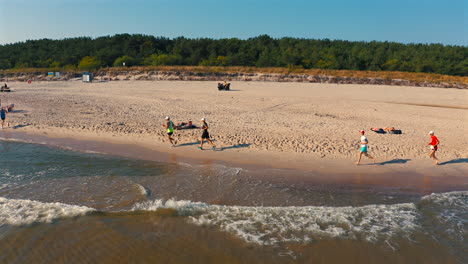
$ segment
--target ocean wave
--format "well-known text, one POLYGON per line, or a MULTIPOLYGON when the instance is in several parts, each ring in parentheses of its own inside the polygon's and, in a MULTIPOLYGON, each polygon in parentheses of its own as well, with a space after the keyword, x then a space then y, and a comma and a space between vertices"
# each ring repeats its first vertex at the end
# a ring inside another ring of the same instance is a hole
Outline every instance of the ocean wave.
POLYGON ((404 235, 418 226, 416 222, 417 214, 415 205, 410 203, 393 205, 373 205, 358 207, 322 207, 316 206, 294 207, 264 207, 230 206, 211 205, 197 202, 169 200, 167 201, 157 200, 136 204, 132 210, 156 211, 160 209, 176 209, 180 215, 188 216, 191 222, 198 225, 216 226, 241 238, 248 242, 252 242, 265 245, 270 245, 280 242, 307 242, 317 239, 338 237, 345 238, 362 238, 373 243, 381 238, 387 239, 396 234, 404 235))
MULTIPOLYGON (((306 206, 272 207, 211 205, 206 203, 172 199, 166 200, 152 200, 134 204, 130 211, 159 211, 163 212, 167 209, 174 210, 173 216, 187 217, 188 222, 198 225, 216 227, 232 234, 248 242, 264 245, 271 245, 287 242, 307 243, 311 241, 332 238, 352 239, 363 240, 373 243, 384 243, 393 248, 399 239, 404 238, 411 242, 414 232, 421 232, 437 237, 445 237, 450 236, 457 241, 449 241, 449 244, 462 245, 466 235, 468 216, 468 191, 427 195, 421 198, 419 202, 384 205, 369 205, 357 207, 306 206)), ((44 203, 35 201, 0 198, 0 224, 17 225, 24 225, 36 222, 50 222, 55 219, 83 215, 96 210, 92 208, 58 203, 44 203)), ((147 194, 147 189, 140 185, 135 185, 143 194, 147 194)))
POLYGON ((138 190, 142 196, 148 196, 148 197, 152 195, 152 191, 149 189, 141 185, 141 184, 136 183, 135 182, 134 187, 138 189, 138 190))
MULTIPOLYGON (((468 236, 468 191, 457 191, 455 192, 433 194, 422 197, 418 206, 423 213, 427 215, 426 219, 430 219, 439 226, 444 227, 442 232, 448 234, 448 239, 455 243, 464 242, 468 236)), ((433 229, 436 231, 439 229, 433 229)))
POLYGON ((96 210, 91 208, 82 206, 71 205, 60 203, 43 203, 38 201, 14 199, 9 199, 0 197, 0 225, 26 225, 38 222, 50 223, 54 219, 83 215, 96 210))

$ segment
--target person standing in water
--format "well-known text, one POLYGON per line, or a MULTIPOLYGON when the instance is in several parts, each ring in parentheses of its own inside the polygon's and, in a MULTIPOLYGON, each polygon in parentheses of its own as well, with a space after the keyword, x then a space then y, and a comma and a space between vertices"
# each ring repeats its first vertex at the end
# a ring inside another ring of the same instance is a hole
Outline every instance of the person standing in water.
POLYGON ((431 142, 427 144, 430 145, 431 151, 429 155, 429 157, 433 158, 435 161, 435 165, 439 165, 439 160, 435 155, 436 151, 438 150, 438 146, 440 143, 440 142, 436 136, 434 135, 434 131, 430 131, 429 134, 431 137, 431 142))
POLYGON ((7 111, 6 107, 1 107, 0 113, 0 117, 2 121, 2 129, 3 129, 6 123, 6 115, 7 111))
POLYGON ((210 139, 210 134, 209 136, 208 129, 209 127, 207 123, 205 118, 202 118, 201 120, 203 124, 202 125, 201 129, 203 130, 201 138, 201 143, 199 147, 197 147, 201 150, 203 150, 203 148, 204 140, 206 139, 209 144, 212 145, 212 149, 215 150, 216 148, 216 147, 210 139))
POLYGON ((163 126, 167 129, 167 133, 170 144, 171 142, 172 147, 175 147, 175 144, 178 142, 172 138, 172 136, 174 132, 174 125, 169 116, 166 116, 165 120, 166 120, 165 126, 164 124, 163 126))
POLYGON ((361 138, 361 146, 359 156, 359 160, 354 164, 359 165, 363 154, 370 159, 372 159, 374 163, 376 159, 369 155, 368 152, 368 140, 364 134, 365 134, 365 132, 364 130, 360 130, 361 138))

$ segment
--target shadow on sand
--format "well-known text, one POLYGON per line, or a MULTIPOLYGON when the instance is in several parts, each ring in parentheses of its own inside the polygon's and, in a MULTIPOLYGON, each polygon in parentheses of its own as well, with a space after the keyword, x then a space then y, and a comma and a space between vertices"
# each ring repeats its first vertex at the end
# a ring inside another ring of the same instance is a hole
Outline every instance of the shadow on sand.
POLYGON ((9 113, 26 113, 29 111, 23 110, 13 110, 9 113))
POLYGON ((10 128, 14 129, 17 129, 29 126, 32 124, 20 124, 22 125, 17 125, 10 128))
POLYGON ((455 159, 448 161, 440 163, 439 165, 453 164, 460 163, 468 163, 468 158, 458 158, 460 159, 455 159))
POLYGON ((373 164, 375 165, 379 165, 396 164, 404 164, 411 160, 412 159, 395 159, 391 160, 378 163, 373 164))
MULTIPOLYGON (((200 145, 200 141, 196 141, 194 142, 179 144, 177 144, 176 147, 191 146, 196 145, 200 145)), ((205 141, 204 145, 207 145, 211 147, 211 145, 209 145, 209 143, 205 141)), ((212 142, 216 142, 216 140, 212 139, 211 140, 212 142)))
POLYGON ((240 144, 231 146, 227 147, 224 147, 216 150, 219 151, 223 151, 228 149, 232 149, 245 148, 250 146, 252 144, 240 144))
POLYGON ((188 143, 178 144, 177 143, 176 147, 191 146, 195 145, 199 145, 201 143, 198 141, 194 142, 188 143))

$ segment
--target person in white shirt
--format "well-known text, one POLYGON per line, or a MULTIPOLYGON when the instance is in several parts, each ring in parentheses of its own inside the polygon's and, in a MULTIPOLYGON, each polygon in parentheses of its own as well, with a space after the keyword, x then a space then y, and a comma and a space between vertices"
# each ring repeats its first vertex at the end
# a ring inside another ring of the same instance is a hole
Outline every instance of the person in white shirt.
POLYGON ((365 133, 364 129, 359 131, 361 135, 361 140, 360 144, 361 144, 359 156, 359 160, 354 164, 359 165, 363 154, 370 159, 372 159, 374 163, 376 159, 369 155, 368 152, 368 140, 366 136, 364 135, 365 133))

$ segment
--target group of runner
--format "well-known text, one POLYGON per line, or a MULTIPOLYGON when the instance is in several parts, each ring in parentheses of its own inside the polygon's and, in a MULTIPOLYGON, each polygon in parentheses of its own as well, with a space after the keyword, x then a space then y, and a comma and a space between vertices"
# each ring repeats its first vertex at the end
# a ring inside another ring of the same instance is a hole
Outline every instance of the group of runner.
MULTIPOLYGON (((359 132, 361 135, 361 140, 360 142, 361 146, 359 154, 359 158, 357 162, 354 164, 359 165, 361 161, 362 155, 364 155, 370 159, 372 159, 375 164, 376 159, 370 155, 369 156, 368 149, 368 145, 369 143, 364 130, 360 130, 359 132)), ((438 150, 438 146, 440 143, 439 139, 436 137, 434 131, 430 131, 429 134, 431 138, 431 142, 428 143, 431 149, 429 156, 430 157, 435 160, 435 165, 440 165, 439 160, 435 155, 436 151, 438 150)))
MULTIPOLYGON (((359 133, 361 134, 360 143, 361 144, 360 149, 358 161, 354 164, 359 165, 361 161, 363 155, 373 160, 375 164, 376 159, 369 154, 368 151, 369 142, 366 136, 364 130, 360 130, 359 133)), ((213 150, 217 148, 211 140, 208 130, 209 127, 207 123, 205 118, 201 118, 202 124, 201 128, 199 128, 203 130, 200 140, 200 145, 198 148, 201 150, 203 150, 204 139, 211 145, 213 150)), ((435 166, 440 164, 438 159, 435 155, 436 151, 438 150, 438 146, 440 143, 439 139, 436 137, 434 131, 430 131, 429 134, 431 138, 431 142, 427 144, 431 147, 430 155, 428 156, 435 160, 435 166)), ((169 142, 174 148, 178 142, 172 138, 175 128, 174 124, 169 116, 166 116, 165 120, 167 120, 163 126, 166 128, 169 142)))
MULTIPOLYGON (((210 136, 208 131, 209 127, 207 123, 205 118, 201 118, 202 125, 200 129, 204 130, 203 131, 200 140, 200 145, 198 148, 203 151, 203 145, 205 140, 211 145, 213 150, 217 149, 216 148, 216 147, 212 141, 211 142, 210 136)), ((166 116, 164 126, 167 132, 169 143, 174 147, 176 146, 177 142, 176 140, 172 138, 175 128, 174 124, 169 116, 166 116)))

